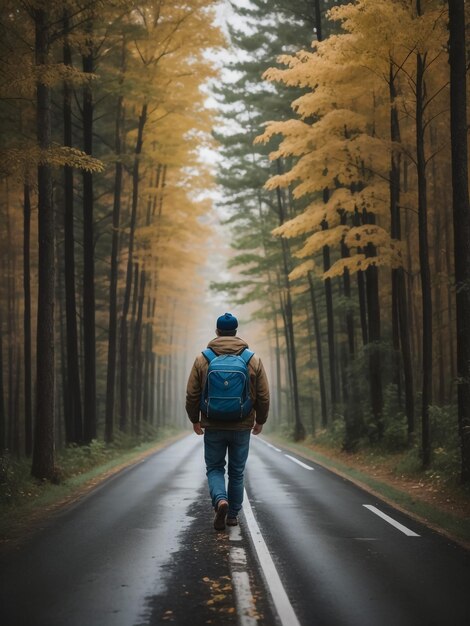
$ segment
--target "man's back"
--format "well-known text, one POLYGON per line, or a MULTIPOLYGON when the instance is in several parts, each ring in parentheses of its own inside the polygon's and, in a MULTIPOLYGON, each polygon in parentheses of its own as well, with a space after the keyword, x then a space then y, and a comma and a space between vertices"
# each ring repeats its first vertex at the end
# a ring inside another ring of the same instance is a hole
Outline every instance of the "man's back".
MULTIPOLYGON (((230 422, 210 421, 205 415, 201 413, 201 424, 203 428, 215 429, 240 430, 251 429, 255 421, 259 424, 264 424, 267 418, 269 407, 269 388, 265 370, 260 360, 255 353, 248 363, 248 369, 250 377, 250 394, 253 404, 253 410, 244 419, 230 422)), ((186 410, 190 419, 194 423, 199 422, 200 401, 206 380, 208 368, 208 362, 202 353, 196 357, 188 382, 186 397, 186 410)), ((209 342, 208 346, 216 355, 229 354, 239 354, 249 346, 241 337, 233 336, 219 336, 209 342)))

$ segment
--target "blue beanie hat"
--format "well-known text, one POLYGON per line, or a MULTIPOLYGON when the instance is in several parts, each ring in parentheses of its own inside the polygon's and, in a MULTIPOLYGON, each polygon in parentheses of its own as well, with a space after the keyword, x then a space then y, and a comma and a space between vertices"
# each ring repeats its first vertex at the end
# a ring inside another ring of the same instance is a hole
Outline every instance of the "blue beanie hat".
POLYGON ((237 329, 238 325, 238 321, 236 317, 229 313, 225 313, 224 315, 220 316, 217 320, 216 329, 223 331, 232 331, 237 329))

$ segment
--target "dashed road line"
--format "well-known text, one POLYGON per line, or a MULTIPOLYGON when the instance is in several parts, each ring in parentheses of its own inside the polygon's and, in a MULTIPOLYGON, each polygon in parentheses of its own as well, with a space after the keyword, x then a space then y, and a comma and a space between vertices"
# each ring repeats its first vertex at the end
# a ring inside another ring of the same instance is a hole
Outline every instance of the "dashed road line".
POLYGON ((245 489, 244 497, 243 512, 260 565, 264 575, 265 580, 280 622, 282 626, 300 626, 299 622, 278 573, 254 515, 245 489))
POLYGON ((242 541, 240 526, 236 525, 238 526, 232 526, 228 527, 230 541, 242 541))
POLYGON ((314 471, 314 468, 293 457, 287 454, 285 454, 286 457, 300 466, 308 470, 314 471))
MULTIPOLYGON (((286 457, 300 466, 308 470, 312 471, 316 468, 314 468, 308 465, 288 454, 284 454, 285 458, 286 457)), ((257 439, 265 445, 278 452, 282 452, 282 450, 278 448, 264 440, 260 438, 257 439)))
MULTIPOLYGON (((249 577, 247 570, 247 556, 244 547, 237 545, 231 545, 229 556, 230 566, 232 582, 235 598, 238 619, 240 626, 255 626, 258 622, 256 615, 256 607, 254 597, 251 588, 249 577)), ((229 528, 229 538, 231 542, 241 542, 242 538, 239 526, 229 528)))
POLYGON ((376 506, 364 504, 363 506, 386 521, 406 535, 409 536, 419 537, 420 535, 416 533, 392 518, 375 507, 376 506))
POLYGON ((235 599, 237 607, 237 613, 240 626, 256 626, 258 622, 256 615, 256 611, 248 574, 246 571, 232 571, 232 580, 235 592, 235 599))
POLYGON ((265 445, 278 452, 282 452, 282 450, 269 443, 265 440, 259 437, 255 440, 262 442, 265 445))

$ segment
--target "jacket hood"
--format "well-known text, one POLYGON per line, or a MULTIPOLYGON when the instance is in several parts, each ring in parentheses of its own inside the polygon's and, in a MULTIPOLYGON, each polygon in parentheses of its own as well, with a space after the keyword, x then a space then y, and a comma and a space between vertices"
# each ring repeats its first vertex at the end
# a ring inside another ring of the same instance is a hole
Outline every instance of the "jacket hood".
POLYGON ((239 337, 235 336, 220 336, 210 341, 207 347, 213 350, 217 355, 226 354, 237 354, 242 352, 246 348, 248 348, 248 344, 244 340, 239 337))

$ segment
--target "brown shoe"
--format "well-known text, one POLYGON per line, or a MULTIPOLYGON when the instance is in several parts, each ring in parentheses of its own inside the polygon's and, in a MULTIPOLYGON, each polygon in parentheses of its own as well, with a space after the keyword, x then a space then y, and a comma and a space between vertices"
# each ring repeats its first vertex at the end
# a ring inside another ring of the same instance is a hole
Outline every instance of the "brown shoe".
POLYGON ((236 526, 238 525, 238 521, 237 517, 227 517, 226 520, 226 525, 229 526, 236 526))
POLYGON ((225 520, 227 512, 228 506, 228 502, 225 500, 220 500, 217 504, 216 512, 214 520, 214 530, 225 530, 225 520))

